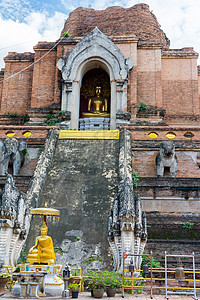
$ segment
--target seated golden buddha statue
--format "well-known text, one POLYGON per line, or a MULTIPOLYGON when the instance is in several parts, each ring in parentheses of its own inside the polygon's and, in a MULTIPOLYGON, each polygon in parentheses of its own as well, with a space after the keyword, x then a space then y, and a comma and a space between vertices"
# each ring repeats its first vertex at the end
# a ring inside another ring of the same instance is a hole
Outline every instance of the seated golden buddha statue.
POLYGON ((47 226, 45 223, 45 221, 41 227, 41 236, 37 236, 35 244, 29 251, 27 262, 28 262, 31 264, 37 263, 40 264, 54 264, 54 262, 56 259, 54 250, 53 245, 52 238, 49 236, 47 236, 48 227, 47 226))
POLYGON ((86 112, 82 113, 82 117, 86 118, 93 117, 100 117, 109 118, 110 116, 111 115, 107 112, 108 108, 108 102, 106 98, 101 97, 101 88, 100 86, 96 86, 96 96, 88 99, 88 112, 86 112))

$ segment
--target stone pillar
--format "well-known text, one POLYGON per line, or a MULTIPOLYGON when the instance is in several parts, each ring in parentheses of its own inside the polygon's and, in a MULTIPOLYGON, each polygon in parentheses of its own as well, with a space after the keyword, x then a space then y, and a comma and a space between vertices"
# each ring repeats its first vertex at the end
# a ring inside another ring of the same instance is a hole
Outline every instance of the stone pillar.
POLYGON ((115 81, 111 81, 111 99, 110 116, 110 128, 111 130, 115 130, 116 128, 116 116, 117 106, 116 102, 117 104, 116 88, 116 83, 115 81))
POLYGON ((122 102, 123 89, 124 81, 117 81, 117 88, 116 93, 117 91, 117 97, 116 108, 117 112, 121 112, 123 111, 122 102))
POLYGON ((74 129, 78 130, 79 124, 79 117, 80 99, 80 81, 76 80, 78 81, 73 81, 72 87, 72 91, 70 94, 70 98, 68 103, 69 111, 71 112, 71 116, 70 129, 74 129))
POLYGON ((62 87, 62 105, 61 109, 65 111, 68 111, 69 107, 69 102, 71 98, 72 88, 72 81, 64 81, 64 83, 62 87))

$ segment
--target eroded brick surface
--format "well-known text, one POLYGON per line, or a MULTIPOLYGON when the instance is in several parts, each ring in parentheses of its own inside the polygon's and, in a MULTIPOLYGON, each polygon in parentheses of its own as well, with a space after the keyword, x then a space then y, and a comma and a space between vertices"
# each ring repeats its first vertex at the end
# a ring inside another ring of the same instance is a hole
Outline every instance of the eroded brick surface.
POLYGON ((97 10, 86 8, 77 8, 70 14, 68 19, 65 24, 64 28, 62 32, 69 31, 72 36, 84 36, 94 29, 97 26, 105 34, 109 36, 121 36, 126 35, 135 36, 143 40, 153 41, 157 41, 167 47, 167 42, 165 36, 163 32, 160 28, 159 24, 154 14, 150 12, 148 4, 138 4, 129 8, 125 8, 117 6, 113 7, 109 7, 104 10, 97 10), (119 19, 120 21, 120 27, 119 24, 119 19))

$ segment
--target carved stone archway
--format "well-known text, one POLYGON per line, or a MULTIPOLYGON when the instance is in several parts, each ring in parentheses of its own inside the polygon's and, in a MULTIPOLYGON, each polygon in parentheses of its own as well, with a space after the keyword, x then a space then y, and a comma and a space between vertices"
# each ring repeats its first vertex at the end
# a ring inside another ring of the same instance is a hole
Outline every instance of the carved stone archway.
POLYGON ((122 124, 126 123, 125 118, 127 117, 125 112, 127 111, 127 84, 129 71, 133 66, 133 62, 131 58, 125 59, 122 53, 118 47, 105 35, 97 28, 97 27, 81 40, 70 52, 66 59, 60 58, 57 64, 58 69, 62 72, 63 83, 62 94, 62 110, 69 111, 71 114, 70 129, 78 129, 80 97, 80 90, 82 79, 85 73, 94 68, 100 67, 107 72, 110 78, 111 86, 111 104, 110 127, 111 129, 115 129, 122 124))

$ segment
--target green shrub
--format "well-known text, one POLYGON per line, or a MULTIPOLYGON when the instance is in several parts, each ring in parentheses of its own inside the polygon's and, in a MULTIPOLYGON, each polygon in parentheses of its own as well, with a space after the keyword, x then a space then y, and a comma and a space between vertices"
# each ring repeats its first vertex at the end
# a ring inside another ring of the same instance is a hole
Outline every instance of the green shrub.
POLYGON ((114 287, 118 288, 122 287, 122 275, 118 272, 114 272, 112 271, 110 272, 106 270, 104 271, 103 272, 104 287, 116 288, 114 287))
POLYGON ((18 114, 16 113, 9 113, 8 111, 8 117, 10 118, 14 118, 18 116, 18 114))
POLYGON ((187 223, 182 223, 182 228, 184 228, 191 229, 194 225, 194 223, 186 222, 187 223))
MULTIPOLYGON (((150 270, 151 266, 151 261, 148 257, 144 256, 142 258, 141 270, 143 267, 143 266, 145 263, 146 262, 150 270)), ((159 261, 158 261, 152 257, 152 268, 162 268, 162 267, 159 261)), ((144 277, 144 274, 143 275, 144 277)))
POLYGON ((148 105, 142 102, 140 104, 139 110, 142 111, 143 110, 147 110, 148 107, 146 106, 148 105))
POLYGON ((27 261, 28 255, 24 252, 22 251, 20 254, 20 256, 17 262, 17 264, 25 263, 27 261))
POLYGON ((74 283, 70 283, 68 287, 71 291, 78 291, 79 289, 79 284, 74 281, 72 282, 74 283))
POLYGON ((132 173, 133 187, 134 188, 136 189, 137 187, 137 183, 139 180, 140 176, 137 172, 133 171, 132 173))

